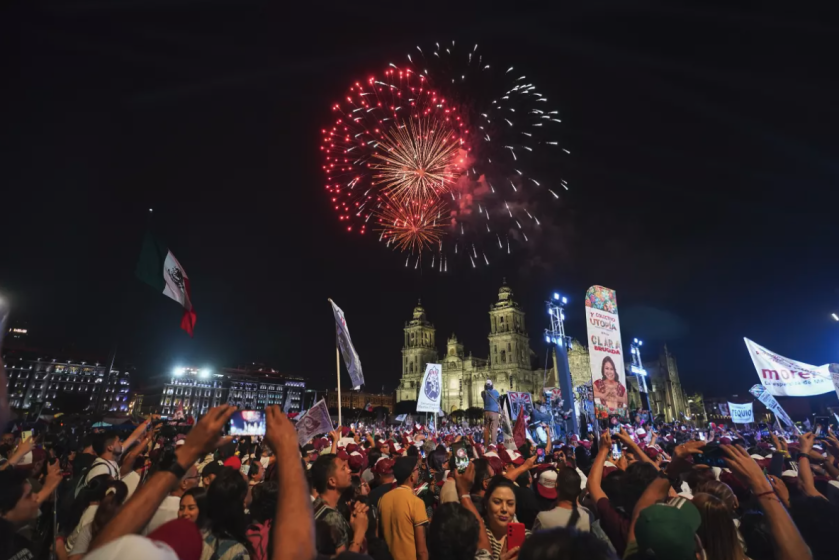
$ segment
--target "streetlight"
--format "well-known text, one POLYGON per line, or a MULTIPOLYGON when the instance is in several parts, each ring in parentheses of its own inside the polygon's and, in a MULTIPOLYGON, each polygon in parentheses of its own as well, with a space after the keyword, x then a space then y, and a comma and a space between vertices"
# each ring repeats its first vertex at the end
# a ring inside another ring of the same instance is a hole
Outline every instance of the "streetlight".
POLYGON ((636 377, 642 404, 642 408, 652 413, 650 407, 648 391, 646 380, 647 373, 643 366, 640 349, 644 342, 634 337, 631 347, 632 363, 630 369, 636 377))
POLYGON ((839 315, 836 314, 838 313, 833 313, 831 314, 832 318, 836 321, 839 321, 839 315))

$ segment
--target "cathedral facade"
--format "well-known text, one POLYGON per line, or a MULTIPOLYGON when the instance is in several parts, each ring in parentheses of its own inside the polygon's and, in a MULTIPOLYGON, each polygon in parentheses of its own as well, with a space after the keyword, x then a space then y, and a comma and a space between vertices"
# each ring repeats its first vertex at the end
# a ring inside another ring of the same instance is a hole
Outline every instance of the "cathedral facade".
MULTIPOLYGON (((540 393, 545 386, 557 388, 555 353, 553 367, 546 371, 541 368, 534 369, 531 364, 536 355, 532 352, 525 325, 525 313, 513 298, 513 292, 505 283, 499 290, 498 301, 489 307, 488 358, 478 358, 466 353, 463 345, 454 334, 447 341, 445 356, 440 357, 436 344, 435 327, 427 318, 425 310, 420 304, 414 308, 412 319, 405 324, 401 381, 396 391, 396 402, 417 400, 427 362, 442 365, 442 385, 441 408, 445 413, 475 407, 484 407, 481 393, 487 380, 492 380, 495 388, 502 394, 510 391, 529 392, 535 400, 541 400, 540 393)), ((687 400, 683 392, 675 359, 665 346, 657 360, 644 361, 644 366, 647 371, 650 405, 654 414, 663 416, 669 422, 680 418, 680 413, 687 413, 687 400)), ((589 354, 585 346, 575 340, 570 343, 568 358, 573 387, 577 387, 591 381, 589 354)), ((640 408, 640 396, 635 376, 627 372, 627 380, 630 409, 640 408)))
POLYGON ((447 413, 472 407, 483 407, 483 402, 480 394, 487 380, 492 380, 495 388, 501 393, 512 391, 537 393, 542 389, 545 370, 531 368, 532 354, 525 325, 525 313, 514 300, 512 291, 505 283, 499 291, 498 301, 492 304, 489 313, 488 358, 479 358, 467 355, 463 346, 453 334, 447 341, 446 354, 440 359, 435 342, 435 327, 427 319, 425 311, 420 304, 413 310, 413 318, 405 324, 404 335, 402 377, 396 392, 396 401, 417 400, 426 363, 441 363, 443 377, 441 408, 447 413))

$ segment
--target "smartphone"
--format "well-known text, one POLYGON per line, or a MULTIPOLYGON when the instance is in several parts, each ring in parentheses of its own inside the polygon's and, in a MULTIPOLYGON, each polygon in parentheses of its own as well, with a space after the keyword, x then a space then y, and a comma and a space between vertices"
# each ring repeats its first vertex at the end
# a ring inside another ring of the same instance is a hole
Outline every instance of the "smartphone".
POLYGON ((622 456, 621 447, 619 443, 613 443, 612 445, 612 449, 611 453, 613 458, 618 459, 622 456))
POLYGON ((455 466, 457 470, 461 473, 465 471, 469 464, 469 458, 465 448, 462 446, 456 450, 455 457, 455 466))
POLYGON ((521 547, 525 539, 525 526, 523 523, 511 522, 507 526, 507 551, 517 547, 521 547))
POLYGON ((21 442, 25 441, 30 438, 32 437, 33 433, 30 429, 29 431, 22 431, 21 434, 21 442))
POLYGON ((698 464, 707 465, 713 467, 727 468, 727 465, 724 460, 725 455, 719 444, 711 443, 702 448, 703 454, 693 454, 694 464, 698 464))
POLYGON ((698 431, 699 436, 699 440, 704 441, 706 440, 706 436, 704 432, 700 431, 699 433, 698 431))
POLYGON ((233 435, 253 435, 264 436, 266 431, 265 411, 249 410, 242 410, 234 413, 229 420, 228 430, 228 434, 233 435))

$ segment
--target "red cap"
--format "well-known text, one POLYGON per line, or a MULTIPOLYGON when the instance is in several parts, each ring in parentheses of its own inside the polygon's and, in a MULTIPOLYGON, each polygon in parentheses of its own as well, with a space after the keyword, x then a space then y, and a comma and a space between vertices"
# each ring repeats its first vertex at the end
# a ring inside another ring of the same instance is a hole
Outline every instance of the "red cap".
POLYGON ((556 486, 557 478, 557 472, 553 469, 547 469, 540 474, 536 482, 536 490, 541 496, 547 499, 557 499, 557 494, 556 486))
POLYGON ((378 461, 373 467, 373 471, 381 475, 389 475, 393 474, 393 468, 395 461, 391 459, 385 458, 378 461))
POLYGON ((502 461, 506 464, 522 465, 525 461, 521 454, 514 450, 509 450, 502 448, 499 454, 502 461))

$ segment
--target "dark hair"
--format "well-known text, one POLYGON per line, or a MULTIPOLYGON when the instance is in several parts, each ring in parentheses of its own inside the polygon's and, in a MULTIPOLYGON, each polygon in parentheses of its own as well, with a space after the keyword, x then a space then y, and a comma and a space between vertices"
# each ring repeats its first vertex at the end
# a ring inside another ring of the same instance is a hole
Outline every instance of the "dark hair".
POLYGON ((246 536, 247 520, 244 510, 244 502, 249 487, 239 472, 235 469, 228 467, 221 470, 207 491, 207 509, 212 534, 219 538, 228 538, 236 541, 243 545, 251 552, 250 543, 246 536))
POLYGON ((601 366, 601 376, 603 380, 607 379, 605 375, 605 366, 607 362, 610 363, 615 373, 615 376, 614 380, 620 382, 618 370, 614 362, 610 356, 606 356, 603 360, 601 366))
POLYGON ((572 513, 567 524, 568 527, 575 527, 580 518, 580 514, 577 503, 577 499, 581 493, 581 478, 575 469, 565 467, 559 470, 556 483, 558 501, 570 501, 572 505, 572 513))
POLYGON ((185 496, 191 496, 195 502, 198 509, 198 517, 196 521, 196 526, 201 530, 205 529, 209 526, 207 490, 201 487, 193 487, 184 492, 184 493, 181 497, 181 502, 185 496))
POLYGON ((320 494, 326 493, 328 487, 328 479, 334 475, 337 469, 336 460, 338 455, 332 454, 325 454, 319 456, 317 460, 312 464, 310 471, 314 488, 320 494))
POLYGON ((91 541, 98 535, 101 530, 109 521, 115 517, 128 495, 128 489, 125 483, 121 481, 109 480, 105 486, 105 494, 101 500, 94 516, 91 527, 91 541))
POLYGON ((279 499, 279 486, 277 482, 273 481, 267 481, 252 487, 252 501, 249 509, 254 522, 259 523, 264 523, 269 519, 274 517, 279 499))
POLYGON ((250 464, 248 471, 248 478, 258 475, 260 471, 261 464, 257 462, 254 462, 250 464))
POLYGON ((374 447, 367 452, 368 464, 371 469, 382 455, 378 448, 374 447))
POLYGON ((447 453, 444 447, 442 450, 439 445, 432 453, 428 455, 427 460, 428 464, 430 468, 437 472, 441 472, 445 470, 445 466, 447 458, 447 453))
POLYGON ((811 550, 814 560, 831 559, 836 557, 836 547, 835 540, 839 530, 839 507, 820 497, 802 497, 791 501, 791 516, 805 541, 811 550))
POLYGON ((775 556, 775 549, 773 532, 764 514, 760 511, 752 511, 744 512, 740 520, 740 533, 742 534, 746 549, 748 552, 748 557, 754 560, 774 560, 775 556))
POLYGON ((514 483, 499 473, 493 477, 488 484, 484 498, 484 513, 489 511, 488 503, 493 493, 500 488, 509 488, 515 496, 515 491, 516 487, 514 483))
POLYGON ((419 449, 414 445, 410 445, 407 450, 406 456, 413 457, 418 457, 420 456, 419 449))
POLYGON ((518 556, 518 560, 617 560, 618 556, 603 542, 589 532, 579 532, 573 529, 557 528, 535 533, 523 544, 518 556))
POLYGON ((224 445, 220 447, 218 451, 220 456, 223 461, 235 455, 236 447, 236 443, 231 441, 224 445))
POLYGON ((438 560, 455 560, 475 558, 477 550, 480 525, 474 514, 458 503, 446 503, 439 506, 432 517, 428 532, 428 547, 429 557, 438 560))
POLYGON ((475 477, 473 485, 471 489, 471 494, 476 494, 484 490, 483 483, 485 480, 490 478, 489 471, 490 467, 489 460, 485 458, 481 458, 471 461, 474 466, 475 477))
POLYGON ((85 510, 89 507, 92 502, 100 502, 104 499, 106 490, 109 488, 109 484, 112 480, 110 474, 103 474, 92 478, 73 501, 69 513, 67 521, 63 526, 71 531, 77 526, 85 510))
POLYGON ((739 542, 733 519, 726 505, 720 498, 708 493, 698 493, 693 496, 693 503, 699 511, 701 520, 700 526, 697 530, 697 534, 709 558, 716 560, 739 560, 742 556, 742 548, 739 542))
POLYGON ((0 472, 0 516, 14 509, 19 500, 23 497, 25 486, 27 479, 26 474, 13 468, 8 468, 0 472))
POLYGON ((640 498, 644 491, 659 475, 658 469, 652 464, 645 462, 636 462, 627 467, 625 483, 622 489, 625 510, 628 516, 631 516, 637 502, 640 498))
POLYGON ((94 434, 92 441, 92 445, 94 452, 98 457, 105 453, 107 446, 112 444, 118 438, 118 434, 112 431, 107 431, 100 433, 94 434))
POLYGON ((136 470, 141 469, 145 466, 145 463, 147 459, 145 455, 140 455, 136 457, 132 466, 132 470, 136 470))

